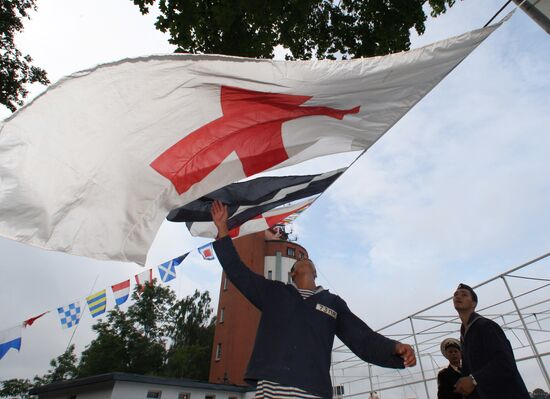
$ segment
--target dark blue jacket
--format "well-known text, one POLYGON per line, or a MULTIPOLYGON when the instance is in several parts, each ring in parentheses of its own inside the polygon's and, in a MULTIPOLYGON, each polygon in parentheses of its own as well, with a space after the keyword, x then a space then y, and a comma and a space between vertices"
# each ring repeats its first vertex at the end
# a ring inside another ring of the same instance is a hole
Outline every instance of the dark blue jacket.
POLYGON ((500 326, 493 321, 483 317, 474 312, 470 317, 466 328, 461 327, 462 354, 462 372, 465 377, 472 374, 478 385, 472 394, 467 397, 473 399, 530 399, 529 394, 517 368, 511 345, 500 326))
POLYGON ((214 248, 219 260, 229 279, 246 298, 262 312, 253 350, 244 379, 254 385, 259 380, 267 380, 287 386, 296 387, 324 398, 332 398, 332 386, 329 372, 331 361, 331 353, 335 334, 359 357, 365 361, 384 367, 403 368, 403 360, 394 353, 396 342, 376 333, 350 311, 344 300, 326 290, 319 292, 304 300, 294 286, 277 281, 269 280, 253 272, 244 265, 234 247, 230 238, 226 237, 214 242, 214 248))
POLYGON ((456 371, 450 364, 448 367, 442 370, 438 373, 437 380, 438 387, 437 398, 440 399, 463 399, 462 395, 454 392, 456 383, 461 376, 460 371, 456 371))

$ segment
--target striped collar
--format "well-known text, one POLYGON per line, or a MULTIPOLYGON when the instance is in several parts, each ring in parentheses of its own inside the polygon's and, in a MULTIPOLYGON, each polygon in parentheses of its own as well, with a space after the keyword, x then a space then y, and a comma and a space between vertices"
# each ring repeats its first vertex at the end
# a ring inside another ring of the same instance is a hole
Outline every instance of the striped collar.
POLYGON ((325 290, 322 286, 317 286, 315 290, 303 289, 299 289, 293 282, 292 284, 294 287, 302 297, 304 299, 306 299, 313 295, 314 295, 325 290))

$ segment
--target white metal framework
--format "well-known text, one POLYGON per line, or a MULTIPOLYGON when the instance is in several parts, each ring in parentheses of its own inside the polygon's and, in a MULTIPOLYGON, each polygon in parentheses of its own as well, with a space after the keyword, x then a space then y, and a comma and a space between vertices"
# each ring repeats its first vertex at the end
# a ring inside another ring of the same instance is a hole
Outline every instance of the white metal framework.
MULTIPOLYGON (((333 350, 332 377, 334 386, 343 386, 343 398, 363 398, 378 397, 382 399, 403 398, 432 399, 437 398, 437 373, 449 364, 440 352, 440 344, 443 339, 450 337, 459 338, 460 320, 452 306, 452 297, 444 300, 388 325, 378 330, 383 335, 413 345, 417 354, 417 366, 411 369, 401 370, 384 369, 361 361, 343 345, 336 346, 333 350)), ((512 345, 519 370, 529 390, 543 388, 550 391, 550 301, 550 253, 541 256, 494 277, 474 287, 480 299, 480 306, 475 310, 480 314, 495 321, 501 325, 512 345)))

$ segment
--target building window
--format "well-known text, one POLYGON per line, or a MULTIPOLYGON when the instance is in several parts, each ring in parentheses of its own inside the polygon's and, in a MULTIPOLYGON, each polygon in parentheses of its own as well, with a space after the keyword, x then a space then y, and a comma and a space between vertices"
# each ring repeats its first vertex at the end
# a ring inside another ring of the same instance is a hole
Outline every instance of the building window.
POLYGON ((295 257, 295 249, 291 247, 287 247, 287 255, 290 257, 295 257))
POLYGON ((205 399, 215 399, 215 395, 205 395, 205 399))
POLYGON ((161 393, 163 393, 159 390, 148 390, 146 398, 149 399, 160 399, 161 397, 161 393))
POLYGON ((222 350, 222 345, 223 344, 219 343, 217 345, 216 351, 216 355, 215 359, 218 360, 222 359, 221 358, 222 350))
POLYGON ((300 251, 299 254, 299 258, 302 259, 306 256, 305 255, 304 253, 300 251))
POLYGON ((220 312, 220 316, 219 323, 223 323, 224 321, 224 314, 225 308, 222 308, 220 312))
POLYGON ((228 288, 228 280, 226 275, 224 273, 224 278, 223 289, 225 292, 228 288))
POLYGON ((178 395, 178 399, 189 399, 191 398, 191 394, 189 393, 179 393, 178 395))
POLYGON ((272 272, 270 269, 268 272, 268 279, 270 280, 274 279, 272 277, 272 272))

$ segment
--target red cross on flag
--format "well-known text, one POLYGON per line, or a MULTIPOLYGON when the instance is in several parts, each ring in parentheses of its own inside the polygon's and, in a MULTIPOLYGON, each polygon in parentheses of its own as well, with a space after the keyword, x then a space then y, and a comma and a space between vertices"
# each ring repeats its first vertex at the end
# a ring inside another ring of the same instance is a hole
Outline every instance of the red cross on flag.
POLYGON ((48 249, 96 258, 145 263, 149 247, 168 212, 223 186, 263 171, 291 165, 323 155, 367 149, 384 134, 490 34, 499 24, 410 51, 381 57, 340 61, 329 60, 302 62, 264 60, 219 56, 173 54, 129 59, 102 65, 70 75, 51 86, 47 91, 0 124, 0 236, 48 249))

